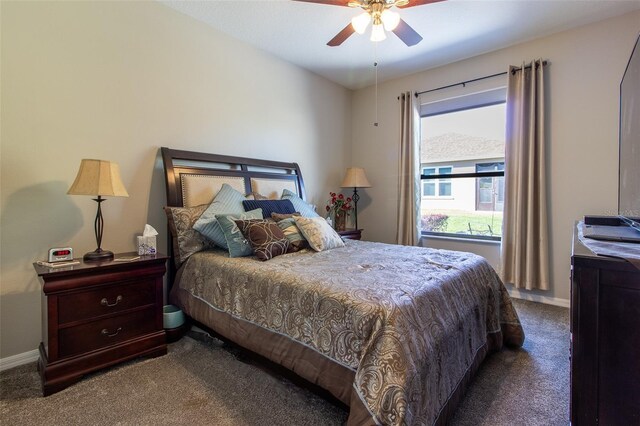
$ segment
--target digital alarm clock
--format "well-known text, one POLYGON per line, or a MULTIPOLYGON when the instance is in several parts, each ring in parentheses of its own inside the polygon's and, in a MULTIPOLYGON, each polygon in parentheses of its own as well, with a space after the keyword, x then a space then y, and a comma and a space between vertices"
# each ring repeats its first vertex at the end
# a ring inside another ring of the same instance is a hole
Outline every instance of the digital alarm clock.
POLYGON ((69 261, 73 260, 73 249, 70 247, 63 247, 61 248, 53 248, 49 249, 48 254, 48 262, 56 262, 69 261))

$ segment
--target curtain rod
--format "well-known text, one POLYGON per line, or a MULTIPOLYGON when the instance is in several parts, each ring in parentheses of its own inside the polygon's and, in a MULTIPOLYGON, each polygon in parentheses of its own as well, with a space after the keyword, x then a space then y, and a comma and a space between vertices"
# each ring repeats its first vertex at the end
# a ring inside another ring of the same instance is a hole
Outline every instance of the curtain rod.
MULTIPOLYGON (((460 82, 458 83, 448 85, 424 91, 416 92, 415 95, 417 97, 422 94, 428 93, 453 87, 461 85, 464 87, 466 84, 478 81, 495 77, 508 74, 508 70, 504 72, 498 73, 477 78, 460 82)), ((548 63, 545 59, 542 63, 545 67, 548 63)), ((517 71, 523 69, 520 67, 518 68, 514 68, 513 71, 517 71)), ((526 69, 531 68, 531 64, 524 67, 526 69)))

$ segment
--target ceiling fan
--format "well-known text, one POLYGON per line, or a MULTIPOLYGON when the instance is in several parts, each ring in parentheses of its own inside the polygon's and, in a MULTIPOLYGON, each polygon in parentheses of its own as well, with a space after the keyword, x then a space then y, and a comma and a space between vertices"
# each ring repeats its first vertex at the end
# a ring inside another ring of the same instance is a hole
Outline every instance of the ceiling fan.
POLYGON ((386 38, 385 30, 394 32, 407 46, 412 46, 420 42, 422 38, 414 29, 401 19, 398 13, 391 10, 392 7, 405 8, 428 4, 445 0, 293 0, 299 1, 354 8, 358 7, 364 9, 363 13, 353 18, 351 22, 331 40, 326 45, 334 47, 340 45, 355 32, 362 34, 365 32, 370 22, 372 23, 371 41, 380 41, 386 38))

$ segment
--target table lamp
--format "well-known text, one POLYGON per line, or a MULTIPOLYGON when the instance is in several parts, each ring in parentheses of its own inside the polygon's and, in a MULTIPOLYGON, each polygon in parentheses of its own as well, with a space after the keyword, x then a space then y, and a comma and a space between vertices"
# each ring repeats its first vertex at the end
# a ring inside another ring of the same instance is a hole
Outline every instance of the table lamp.
POLYGON ((357 208, 359 197, 357 189, 360 188, 367 188, 371 186, 366 176, 365 172, 363 168, 356 167, 347 168, 346 174, 341 185, 342 188, 353 188, 353 194, 352 199, 354 202, 354 207, 355 229, 358 229, 357 208))
POLYGON ((67 194, 72 195, 85 195, 98 196, 92 200, 98 203, 94 227, 97 245, 96 251, 86 253, 83 257, 84 261, 101 261, 113 259, 114 255, 111 251, 101 249, 101 244, 104 224, 101 209, 101 203, 106 200, 101 197, 105 196, 128 197, 128 194, 121 180, 118 164, 111 162, 102 160, 88 159, 83 159, 76 177, 67 194))

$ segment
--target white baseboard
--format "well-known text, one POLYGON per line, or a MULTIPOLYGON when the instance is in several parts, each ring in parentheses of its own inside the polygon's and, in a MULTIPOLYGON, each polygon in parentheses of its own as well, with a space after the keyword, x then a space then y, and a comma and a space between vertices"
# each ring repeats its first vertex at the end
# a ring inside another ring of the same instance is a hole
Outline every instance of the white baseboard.
POLYGON ((39 355, 39 351, 36 349, 34 350, 15 355, 3 358, 0 358, 0 371, 2 371, 32 362, 38 360, 39 355))
POLYGON ((551 297, 528 293, 526 293, 516 289, 509 289, 508 291, 511 297, 519 299, 552 305, 557 306, 568 308, 570 307, 570 300, 561 298, 551 297))

